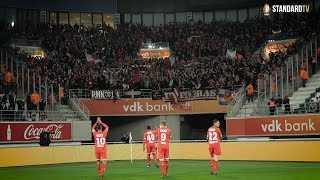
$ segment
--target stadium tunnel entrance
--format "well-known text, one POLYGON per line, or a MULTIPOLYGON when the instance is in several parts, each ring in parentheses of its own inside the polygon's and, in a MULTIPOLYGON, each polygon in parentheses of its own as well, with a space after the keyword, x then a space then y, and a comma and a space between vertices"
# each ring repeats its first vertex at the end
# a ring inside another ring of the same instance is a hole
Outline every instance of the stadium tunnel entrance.
MULTIPOLYGON (((150 116, 101 116, 102 121, 108 125, 110 129, 108 134, 107 141, 110 142, 118 142, 123 141, 123 137, 128 137, 131 131, 133 141, 143 141, 143 135, 146 130, 146 125, 151 125, 153 129, 160 126, 159 125, 162 120, 167 120, 169 128, 173 131, 173 135, 172 140, 206 140, 206 134, 207 130, 212 124, 212 120, 216 118, 216 119, 220 120, 221 125, 220 126, 222 133, 225 134, 226 124, 225 117, 224 119, 225 113, 220 113, 216 114, 203 114, 181 115, 166 115, 158 116, 160 115, 150 116)), ((95 122, 97 117, 94 116, 90 118, 92 126, 95 122)), ((92 142, 94 142, 92 137, 92 142)))

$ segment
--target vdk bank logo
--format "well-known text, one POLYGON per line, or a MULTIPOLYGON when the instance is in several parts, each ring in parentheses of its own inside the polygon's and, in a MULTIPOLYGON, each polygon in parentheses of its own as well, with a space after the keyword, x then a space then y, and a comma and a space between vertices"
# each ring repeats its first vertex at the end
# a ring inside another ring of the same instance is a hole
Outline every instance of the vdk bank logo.
POLYGON ((263 12, 265 16, 269 16, 271 11, 274 13, 301 13, 310 12, 310 5, 274 5, 270 6, 273 8, 270 8, 269 4, 266 3, 263 7, 263 12))

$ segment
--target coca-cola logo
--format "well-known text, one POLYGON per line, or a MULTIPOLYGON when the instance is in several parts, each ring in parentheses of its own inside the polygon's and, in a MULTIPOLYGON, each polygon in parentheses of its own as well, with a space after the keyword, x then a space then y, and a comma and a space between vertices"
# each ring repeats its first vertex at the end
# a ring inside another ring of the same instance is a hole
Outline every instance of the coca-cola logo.
POLYGON ((55 133, 50 135, 51 139, 55 140, 60 139, 62 139, 62 133, 61 129, 62 129, 64 125, 60 124, 59 125, 55 124, 50 124, 46 127, 40 128, 36 128, 34 124, 30 124, 26 129, 24 132, 24 139, 27 140, 35 139, 39 139, 41 132, 45 131, 48 132, 53 132, 55 133))

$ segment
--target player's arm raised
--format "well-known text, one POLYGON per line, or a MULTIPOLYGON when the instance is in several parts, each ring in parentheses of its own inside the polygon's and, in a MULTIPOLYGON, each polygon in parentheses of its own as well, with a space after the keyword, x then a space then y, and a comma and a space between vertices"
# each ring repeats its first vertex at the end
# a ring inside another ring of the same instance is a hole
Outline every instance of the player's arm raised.
POLYGON ((99 123, 106 129, 104 131, 108 132, 109 128, 109 126, 102 122, 100 116, 98 122, 99 120, 99 123))
POLYGON ((97 120, 94 124, 92 128, 92 132, 93 132, 97 131, 95 130, 98 123, 99 123, 99 119, 97 117, 97 120))

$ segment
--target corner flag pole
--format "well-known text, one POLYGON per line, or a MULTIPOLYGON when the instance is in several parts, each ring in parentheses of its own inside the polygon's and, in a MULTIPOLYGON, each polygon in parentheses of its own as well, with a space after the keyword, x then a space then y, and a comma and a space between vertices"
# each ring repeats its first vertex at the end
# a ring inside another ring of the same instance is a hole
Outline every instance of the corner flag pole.
POLYGON ((133 153, 132 140, 132 135, 130 131, 129 137, 130 149, 130 158, 132 164, 133 162, 133 153))

